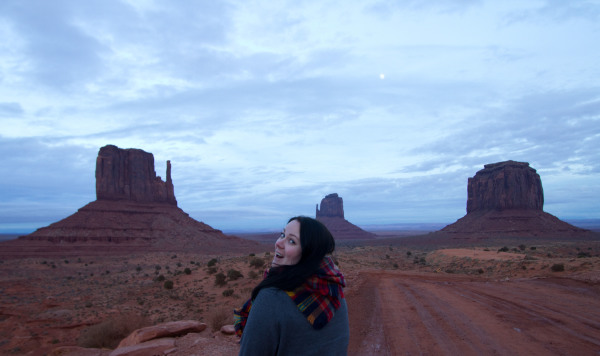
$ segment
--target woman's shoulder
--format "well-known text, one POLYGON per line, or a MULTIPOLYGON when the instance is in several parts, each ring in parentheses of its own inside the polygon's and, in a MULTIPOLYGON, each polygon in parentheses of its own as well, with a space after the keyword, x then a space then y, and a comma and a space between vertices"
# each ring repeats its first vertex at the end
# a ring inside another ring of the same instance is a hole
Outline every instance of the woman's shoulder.
POLYGON ((286 292, 278 288, 274 287, 269 287, 261 289, 256 298, 256 300, 276 300, 280 299, 285 300, 284 298, 285 296, 288 300, 290 298, 289 297, 286 292))

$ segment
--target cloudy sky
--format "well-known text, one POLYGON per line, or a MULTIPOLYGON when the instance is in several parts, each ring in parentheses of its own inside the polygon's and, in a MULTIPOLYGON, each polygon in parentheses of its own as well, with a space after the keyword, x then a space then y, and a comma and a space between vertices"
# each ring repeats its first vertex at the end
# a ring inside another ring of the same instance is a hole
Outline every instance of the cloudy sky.
POLYGON ((564 219, 600 219, 600 41, 600 0, 534 0, 273 1, 269 0, 193 1, 107 0, 91 1, 2 0, 0 8, 0 232, 28 232, 64 218, 95 198, 95 162, 99 148, 110 143, 122 148, 139 148, 154 154, 157 175, 165 177, 166 160, 173 162, 172 174, 179 206, 194 218, 226 231, 279 229, 288 217, 300 214, 314 216, 315 205, 326 195, 335 192, 343 197, 347 220, 359 225, 432 222, 451 223, 465 215, 468 179, 486 164, 512 159, 527 162, 540 173, 545 193, 545 211, 564 219))

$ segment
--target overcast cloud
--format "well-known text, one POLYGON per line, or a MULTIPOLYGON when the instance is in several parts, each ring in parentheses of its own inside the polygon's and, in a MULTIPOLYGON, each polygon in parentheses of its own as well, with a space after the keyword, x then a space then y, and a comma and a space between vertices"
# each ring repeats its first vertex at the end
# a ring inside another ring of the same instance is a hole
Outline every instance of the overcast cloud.
POLYGON ((600 83, 600 0, 543 1, 423 0, 401 1, 133 1, 88 1, 3 0, 0 4, 0 147, 0 232, 27 232, 64 218, 95 198, 94 169, 99 147, 110 144, 154 153, 157 174, 165 178, 166 160, 171 160, 175 193, 180 207, 198 220, 225 231, 280 228, 293 214, 313 215, 315 206, 326 194, 337 192, 344 200, 347 219, 358 225, 431 222, 451 223, 466 214, 467 180, 486 164, 512 159, 527 162, 541 175, 545 196, 545 211, 564 219, 600 219, 600 83))

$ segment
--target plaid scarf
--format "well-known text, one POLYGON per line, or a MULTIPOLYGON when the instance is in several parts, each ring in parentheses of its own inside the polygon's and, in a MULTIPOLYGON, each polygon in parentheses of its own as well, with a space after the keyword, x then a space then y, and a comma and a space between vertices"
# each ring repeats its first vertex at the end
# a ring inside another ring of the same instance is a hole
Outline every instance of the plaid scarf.
MULTIPOLYGON (((335 312, 340 306, 340 300, 344 298, 343 287, 345 287, 345 279, 341 272, 335 265, 331 257, 327 256, 322 261, 317 272, 310 277, 300 286, 294 290, 286 292, 294 302, 299 310, 306 318, 309 323, 317 330, 322 328, 332 319, 335 312)), ((250 298, 242 307, 234 310, 234 325, 237 335, 241 336, 252 306, 252 301, 250 298)), ((269 274, 266 270, 265 277, 269 274)))

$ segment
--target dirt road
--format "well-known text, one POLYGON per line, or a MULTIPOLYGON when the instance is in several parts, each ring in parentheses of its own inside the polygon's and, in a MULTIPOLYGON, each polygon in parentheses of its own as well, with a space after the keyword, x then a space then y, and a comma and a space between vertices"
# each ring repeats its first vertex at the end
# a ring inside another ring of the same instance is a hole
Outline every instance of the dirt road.
POLYGON ((350 355, 600 355, 600 285, 564 278, 556 278, 492 281, 448 274, 427 274, 415 272, 394 272, 364 271, 359 274, 360 285, 347 291, 351 329, 350 355))

